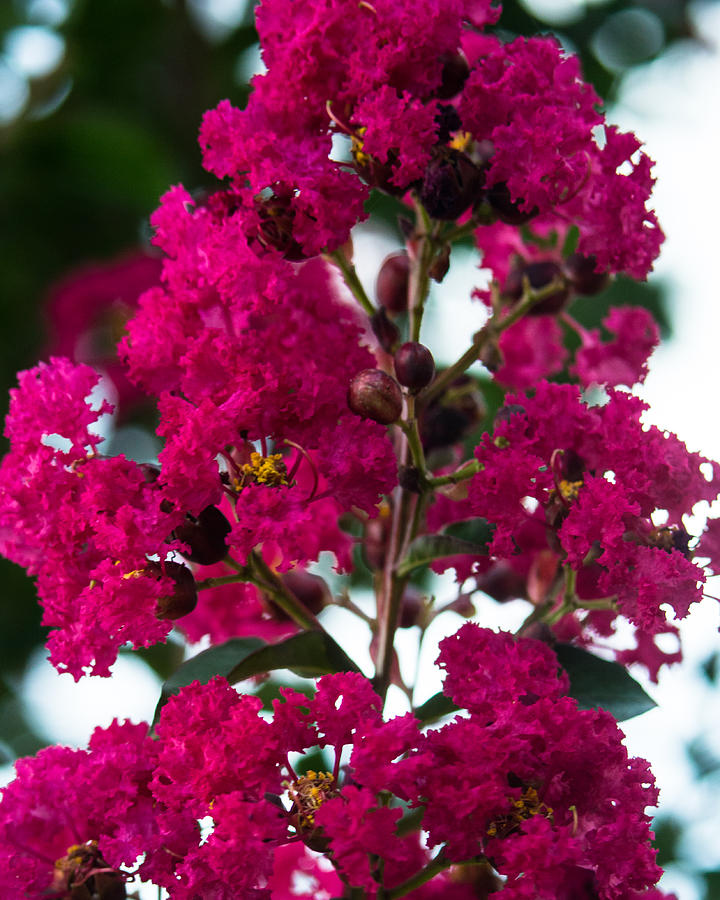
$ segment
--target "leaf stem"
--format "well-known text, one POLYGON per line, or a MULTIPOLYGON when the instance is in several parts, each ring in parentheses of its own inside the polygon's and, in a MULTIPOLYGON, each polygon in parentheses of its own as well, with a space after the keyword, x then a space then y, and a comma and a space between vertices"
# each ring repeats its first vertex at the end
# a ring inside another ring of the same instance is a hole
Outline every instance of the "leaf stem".
POLYGON ((436 875, 450 867, 452 863, 444 857, 442 848, 435 857, 423 869, 401 884, 385 893, 387 900, 395 900, 402 897, 426 883, 436 876, 436 875))
POLYGON ((362 285, 356 271, 354 264, 347 259, 341 248, 324 255, 340 269, 346 285, 366 313, 371 317, 376 312, 376 308, 370 300, 362 285))

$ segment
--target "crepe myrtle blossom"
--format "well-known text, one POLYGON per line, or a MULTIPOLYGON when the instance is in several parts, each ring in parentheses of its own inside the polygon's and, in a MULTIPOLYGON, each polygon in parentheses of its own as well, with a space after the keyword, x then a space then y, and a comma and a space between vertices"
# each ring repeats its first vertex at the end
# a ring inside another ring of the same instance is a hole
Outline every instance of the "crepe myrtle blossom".
MULTIPOLYGON (((665 629, 664 603, 681 619, 702 595, 703 569, 693 561, 693 549, 702 557, 702 546, 696 548, 682 522, 698 502, 714 500, 720 489, 720 468, 697 453, 690 453, 675 436, 640 424, 645 404, 633 395, 610 389, 603 405, 590 406, 575 386, 540 383, 533 395, 510 395, 491 435, 486 433, 475 454, 481 468, 470 484, 469 504, 475 515, 483 516, 496 525, 489 554, 500 560, 521 553, 531 530, 541 535, 541 546, 553 553, 568 577, 576 578, 577 604, 601 597, 639 628, 653 634, 665 629), (662 513, 666 521, 656 525, 662 513)), ((551 593, 535 602, 555 602, 551 578, 546 586, 551 593)))
POLYGON ((261 700, 237 693, 222 677, 185 687, 163 707, 155 741, 148 738, 146 726, 116 725, 95 732, 87 752, 52 748, 18 764, 18 778, 5 790, 0 808, 5 865, 0 876, 15 892, 8 896, 41 897, 50 885, 65 899, 79 883, 108 877, 123 882, 138 857, 144 859, 137 872, 164 886, 173 900, 281 897, 286 855, 302 856, 321 884, 337 884, 313 864, 313 853, 328 854, 339 879, 375 898, 381 885, 399 896, 475 898, 473 880, 455 878, 457 863, 468 863, 478 879, 492 877, 501 897, 617 900, 644 896, 658 878, 645 808, 657 799, 646 763, 628 757, 615 721, 603 711, 578 711, 552 651, 545 644, 467 625, 442 643, 438 663, 447 672, 445 691, 467 714, 424 734, 411 714, 383 721, 381 700, 362 675, 350 673, 322 676, 313 697, 286 688, 269 721, 260 714, 261 700), (427 845, 413 828, 397 831, 407 805, 423 810, 416 827, 429 833, 427 845), (301 766, 302 754, 318 749, 329 758, 326 771, 301 766), (213 820, 201 835, 194 822, 213 820))
POLYGON ((578 252, 593 259, 599 271, 625 272, 640 279, 648 274, 664 236, 647 204, 652 186, 651 165, 635 137, 604 126, 596 92, 582 80, 577 57, 567 55, 553 37, 542 37, 505 42, 480 30, 495 21, 500 10, 484 2, 424 2, 421 9, 387 2, 354 4, 339 0, 300 13, 288 0, 270 0, 258 9, 257 24, 267 72, 254 78, 249 103, 242 112, 225 100, 205 115, 200 134, 206 168, 220 178, 230 178, 234 194, 244 210, 246 232, 255 246, 271 246, 293 259, 339 248, 362 215, 361 204, 370 186, 401 195, 412 189, 435 219, 454 219, 474 209, 513 225, 532 219, 542 230, 566 228, 571 222, 579 229, 578 252), (332 160, 332 136, 342 136, 351 147, 347 161, 332 160))

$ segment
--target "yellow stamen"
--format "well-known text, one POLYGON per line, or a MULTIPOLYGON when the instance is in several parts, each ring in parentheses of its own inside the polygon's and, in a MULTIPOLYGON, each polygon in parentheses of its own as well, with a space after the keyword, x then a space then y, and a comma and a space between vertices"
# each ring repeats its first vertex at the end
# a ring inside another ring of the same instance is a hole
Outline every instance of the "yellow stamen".
POLYGON ((559 481, 558 486, 559 492, 565 500, 569 501, 577 499, 579 491, 583 484, 583 480, 577 481, 568 481, 563 479, 559 481))
POLYGON ((289 485, 287 469, 281 454, 274 454, 264 457, 258 452, 253 452, 250 459, 250 463, 246 463, 242 466, 240 478, 234 480, 234 487, 239 491, 248 484, 260 484, 271 486, 289 485))

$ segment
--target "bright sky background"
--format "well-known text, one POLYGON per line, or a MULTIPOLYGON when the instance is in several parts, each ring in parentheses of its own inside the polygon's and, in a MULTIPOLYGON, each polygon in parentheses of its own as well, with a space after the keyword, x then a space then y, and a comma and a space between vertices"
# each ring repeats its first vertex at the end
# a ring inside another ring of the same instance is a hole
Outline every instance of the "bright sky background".
MULTIPOLYGON (((648 420, 678 433, 690 446, 720 460, 720 366, 720 300, 719 293, 720 229, 717 216, 720 209, 720 108, 716 100, 720 87, 720 5, 697 7, 698 30, 709 43, 705 50, 696 44, 676 47, 661 59, 637 70, 627 80, 619 106, 608 117, 626 130, 637 131, 656 163, 655 207, 668 238, 654 276, 668 286, 675 338, 656 352, 642 395, 653 405, 648 420)), ((704 686, 692 672, 693 665, 720 649, 720 604, 707 599, 689 618, 683 628, 687 666, 674 669, 662 678, 659 688, 648 688, 662 707, 625 724, 631 753, 649 758, 662 790, 661 805, 678 812, 688 821, 687 852, 706 869, 720 867, 720 811, 717 802, 708 802, 707 790, 692 785, 692 771, 681 748, 692 737, 704 731, 708 745, 720 756, 720 697, 704 686)), ((151 718, 158 693, 158 681, 142 662, 125 658, 118 663, 113 679, 88 678, 76 686, 69 676, 59 677, 41 658, 30 668, 22 690, 38 728, 51 741, 83 746, 95 724, 107 725, 116 716, 138 720, 151 718)), ((479 317, 477 307, 467 302, 467 286, 474 274, 466 270, 450 274, 442 286, 444 320, 453 327, 441 328, 437 337, 461 353, 479 317), (460 314, 470 323, 457 339, 460 314)), ((699 888, 689 879, 675 872, 663 884, 682 900, 700 900, 699 888)), ((458 627, 449 617, 435 628, 434 641, 458 627)), ((500 617, 488 607, 489 623, 511 627, 505 606, 500 617)), ((356 242, 360 252, 372 252, 374 241, 365 237, 356 242)), ((434 657, 433 640, 423 656, 428 666, 434 657)), ((12 776, 10 768, 0 769, 0 783, 12 776)), ((707 589, 720 595, 720 585, 711 582, 707 589)), ((366 659, 366 648, 358 647, 358 657, 366 659)), ((436 688, 428 683, 427 694, 436 688)))

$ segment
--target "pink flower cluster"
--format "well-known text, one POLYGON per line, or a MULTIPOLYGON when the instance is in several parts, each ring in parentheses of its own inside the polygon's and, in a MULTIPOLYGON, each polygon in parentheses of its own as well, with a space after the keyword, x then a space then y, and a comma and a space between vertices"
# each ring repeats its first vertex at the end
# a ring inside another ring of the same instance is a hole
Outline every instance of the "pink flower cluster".
POLYGON ((117 725, 94 733, 87 751, 52 748, 18 764, 18 778, 4 790, 0 807, 0 884, 7 899, 74 896, 82 883, 95 892, 136 875, 166 887, 172 900, 292 897, 288 871, 304 869, 318 896, 350 886, 363 889, 367 897, 408 884, 409 897, 471 900, 482 880, 503 878, 505 898, 631 900, 661 896, 652 888, 658 876, 645 810, 657 797, 645 762, 628 757, 615 721, 605 712, 580 710, 564 693, 567 683, 547 646, 467 625, 442 644, 439 663, 447 672, 445 690, 468 714, 424 734, 410 714, 383 722, 380 699, 361 674, 339 674, 320 678, 314 697, 285 689, 270 721, 260 715, 261 700, 239 694, 221 678, 183 688, 163 709, 154 741, 144 725, 117 725), (327 772, 305 766, 301 755, 314 749, 329 754, 327 772), (320 866, 318 852, 329 853, 336 871, 332 874, 320 866), (470 880, 455 877, 457 863, 469 865, 470 880), (422 814, 412 827, 401 827, 416 808, 422 814))

